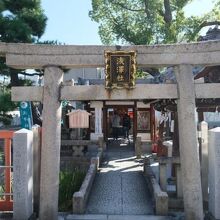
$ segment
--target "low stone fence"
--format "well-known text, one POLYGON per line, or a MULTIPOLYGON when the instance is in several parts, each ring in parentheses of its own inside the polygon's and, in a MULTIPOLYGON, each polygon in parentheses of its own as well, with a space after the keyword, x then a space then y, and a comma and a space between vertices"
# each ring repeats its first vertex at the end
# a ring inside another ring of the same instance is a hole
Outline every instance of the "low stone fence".
POLYGON ((60 170, 63 171, 70 171, 70 172, 75 169, 77 170, 81 170, 82 171, 87 172, 88 169, 90 165, 90 160, 92 160, 88 157, 82 157, 66 156, 61 156, 60 161, 60 170))
POLYGON ((137 158, 141 158, 142 152, 142 148, 141 137, 139 136, 136 137, 135 146, 135 155, 137 158))
POLYGON ((143 154, 148 154, 152 152, 151 145, 151 141, 149 140, 143 140, 141 136, 137 136, 135 142, 135 154, 137 158, 141 158, 141 156, 145 155, 143 154))
POLYGON ((102 153, 103 151, 100 147, 97 156, 92 158, 91 161, 91 163, 85 178, 79 191, 74 193, 72 201, 73 201, 73 213, 76 214, 81 214, 85 213, 86 207, 87 202, 89 197, 90 192, 95 178, 95 176, 99 167, 99 164, 102 158, 102 153))
POLYGON ((101 137, 97 140, 62 140, 61 143, 61 157, 64 156, 68 156, 81 157, 86 156, 86 152, 88 149, 88 147, 92 147, 92 145, 97 145, 97 148, 102 148, 104 151, 106 148, 106 146, 103 138, 101 137))
POLYGON ((169 208, 178 209, 183 209, 183 198, 182 179, 182 173, 180 163, 180 157, 160 157, 158 158, 159 166, 159 173, 160 185, 161 189, 165 192, 167 192, 167 171, 168 165, 171 170, 173 166, 174 167, 175 173, 175 180, 176 196, 174 197, 169 197, 169 208))
POLYGON ((147 184, 152 195, 155 205, 155 211, 156 215, 167 215, 168 213, 168 195, 167 193, 162 191, 150 166, 150 162, 149 159, 145 159, 144 170, 144 176, 147 182, 147 184))
POLYGON ((92 157, 91 160, 91 164, 96 164, 97 168, 98 169, 103 156, 103 151, 101 147, 100 149, 99 147, 98 152, 96 157, 92 157))

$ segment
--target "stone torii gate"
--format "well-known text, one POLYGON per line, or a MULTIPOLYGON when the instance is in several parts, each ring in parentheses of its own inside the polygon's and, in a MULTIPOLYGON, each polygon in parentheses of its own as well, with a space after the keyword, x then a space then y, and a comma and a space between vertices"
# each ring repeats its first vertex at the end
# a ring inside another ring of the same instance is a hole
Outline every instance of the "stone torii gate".
POLYGON ((56 220, 58 213, 58 193, 61 131, 60 127, 61 117, 61 100, 116 100, 159 99, 177 99, 180 141, 180 155, 182 171, 183 191, 184 207, 187 220, 203 220, 203 212, 200 171, 199 156, 197 146, 197 140, 195 118, 195 98, 220 98, 220 88, 219 84, 194 84, 192 73, 192 65, 220 65, 220 42, 217 41, 207 42, 188 44, 149 46, 133 46, 121 47, 122 50, 133 50, 137 51, 137 62, 139 67, 149 66, 147 67, 175 66, 175 72, 177 80, 177 84, 158 84, 136 85, 136 89, 128 90, 123 89, 119 90, 106 91, 104 85, 82 86, 63 86, 63 69, 67 69, 75 67, 104 67, 104 50, 117 50, 118 47, 98 46, 65 46, 0 43, 0 55, 6 57, 6 62, 8 66, 19 69, 35 68, 44 69, 44 87, 16 87, 12 88, 12 101, 42 101, 44 106, 43 111, 43 118, 41 174, 40 199, 40 220, 46 220, 51 219, 56 220))

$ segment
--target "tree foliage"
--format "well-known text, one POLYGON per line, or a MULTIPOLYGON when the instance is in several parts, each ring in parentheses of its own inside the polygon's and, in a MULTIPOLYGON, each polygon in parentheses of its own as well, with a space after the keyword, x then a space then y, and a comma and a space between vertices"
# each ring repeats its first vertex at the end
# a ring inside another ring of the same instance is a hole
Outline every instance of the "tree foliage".
POLYGON ((12 102, 11 99, 11 90, 10 90, 6 88, 5 89, 4 91, 0 91, 0 122, 2 122, 6 125, 9 125, 11 121, 12 117, 11 115, 7 114, 7 112, 12 110, 16 108, 17 107, 17 103, 12 102))
POLYGON ((122 43, 127 43, 139 45, 144 45, 166 43, 187 42, 196 40, 201 29, 202 28, 211 24, 220 24, 220 2, 216 3, 212 11, 201 16, 194 16, 186 17, 184 10, 184 7, 194 0, 92 0, 92 10, 88 13, 91 19, 99 23, 99 34, 103 43, 105 44, 122 43))
MULTIPOLYGON (((0 0, 0 42, 4 42, 27 43, 36 43, 43 34, 45 30, 47 18, 44 13, 41 7, 41 0, 0 0)), ((11 83, 14 87, 14 85, 20 85, 21 83, 18 78, 18 71, 7 67, 5 64, 5 59, 1 57, 0 62, 0 75, 11 75, 11 83)))
MULTIPOLYGON (((43 34, 45 30, 47 18, 44 13, 41 7, 41 0, 0 0, 0 42, 29 43, 37 43, 43 34)), ((18 77, 18 73, 26 75, 25 70, 21 70, 19 71, 8 67, 5 62, 5 58, 1 57, 0 60, 0 75, 5 75, 10 76, 11 82, 7 87, 3 84, 3 88, 0 92, 0 121, 2 121, 6 124, 10 124, 11 116, 7 114, 7 112, 16 109, 17 105, 11 101, 11 93, 10 86, 26 85, 31 83, 30 81, 21 79, 18 77)))

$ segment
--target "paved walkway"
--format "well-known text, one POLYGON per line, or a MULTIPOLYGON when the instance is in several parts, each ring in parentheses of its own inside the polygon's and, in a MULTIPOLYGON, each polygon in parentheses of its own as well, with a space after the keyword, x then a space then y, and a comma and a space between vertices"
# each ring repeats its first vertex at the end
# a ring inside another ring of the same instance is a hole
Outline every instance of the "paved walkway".
POLYGON ((120 141, 115 141, 110 144, 107 152, 104 158, 104 160, 94 182, 90 197, 88 203, 86 214, 124 215, 153 215, 153 210, 149 193, 148 194, 146 183, 142 174, 143 167, 141 161, 135 159, 133 145, 120 144, 120 141))

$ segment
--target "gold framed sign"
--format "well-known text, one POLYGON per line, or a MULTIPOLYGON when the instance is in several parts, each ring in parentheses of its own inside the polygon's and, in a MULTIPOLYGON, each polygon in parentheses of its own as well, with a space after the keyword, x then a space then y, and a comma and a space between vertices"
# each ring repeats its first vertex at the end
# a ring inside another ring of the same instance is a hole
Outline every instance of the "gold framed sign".
POLYGON ((134 51, 105 51, 105 75, 106 73, 105 82, 105 86, 107 89, 120 88, 133 88, 135 87, 135 83, 136 63, 136 52, 134 51))

